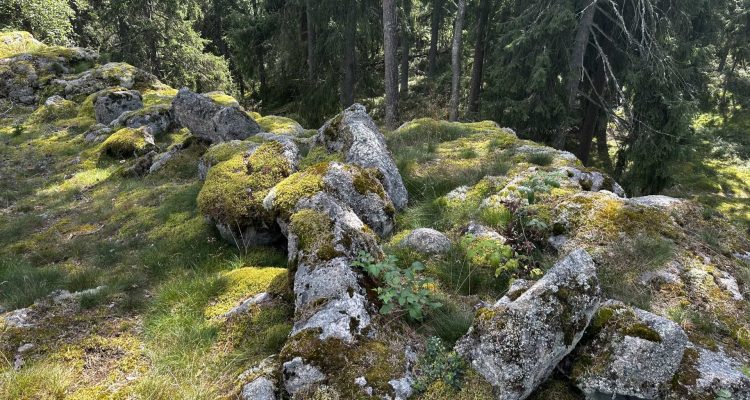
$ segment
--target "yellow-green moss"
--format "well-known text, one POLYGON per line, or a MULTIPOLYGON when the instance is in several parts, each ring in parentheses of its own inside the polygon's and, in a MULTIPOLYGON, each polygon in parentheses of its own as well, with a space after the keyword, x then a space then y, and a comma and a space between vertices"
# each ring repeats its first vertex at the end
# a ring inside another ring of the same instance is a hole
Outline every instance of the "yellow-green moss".
POLYGON ((283 155, 283 146, 276 142, 267 142, 257 148, 253 154, 246 159, 243 154, 236 155, 226 161, 220 163, 210 169, 204 185, 198 196, 198 207, 202 213, 230 227, 243 226, 253 220, 263 220, 271 218, 261 204, 270 189, 291 173, 291 166, 283 155))
POLYGON ((162 84, 163 85, 154 85, 154 88, 146 89, 142 94, 143 101, 144 107, 148 107, 156 105, 171 105, 172 101, 177 94, 178 90, 162 84))
POLYGON ((149 145, 145 139, 144 133, 141 129, 123 128, 109 136, 101 145, 100 149, 102 153, 117 158, 126 158, 141 154, 147 149, 149 145))
POLYGON ((319 333, 315 330, 307 330, 295 336, 288 341, 281 353, 280 358, 284 360, 300 357, 306 361, 322 369, 329 377, 328 385, 335 388, 340 394, 342 399, 356 399, 365 397, 360 387, 354 383, 355 379, 361 376, 365 377, 369 386, 375 389, 375 393, 386 394, 392 394, 392 389, 389 384, 389 380, 402 376, 404 363, 403 354, 403 349, 394 349, 395 343, 382 340, 364 339, 355 345, 349 345, 337 338, 330 338, 322 341, 318 337, 319 333))
POLYGON ((283 213, 290 213, 294 208, 299 200, 305 197, 310 196, 322 190, 324 187, 323 177, 328 169, 329 163, 322 163, 293 174, 279 183, 275 188, 275 196, 273 204, 274 209, 283 213))
POLYGON ((214 92, 206 93, 204 95, 209 98, 214 102, 220 105, 229 107, 230 106, 238 106, 239 102, 233 97, 223 92, 218 91, 214 92))
POLYGON ((339 253, 334 249, 333 224, 330 218, 324 213, 308 209, 304 209, 296 213, 291 216, 289 230, 298 237, 301 249, 309 253, 315 253, 319 259, 326 260, 334 258, 339 253))
POLYGON ((213 165, 226 161, 234 157, 234 156, 242 154, 248 150, 250 146, 250 143, 245 141, 231 141, 227 142, 222 142, 211 146, 202 157, 208 164, 213 165))
POLYGON ((72 118, 76 116, 78 112, 78 107, 74 102, 67 100, 62 100, 61 102, 49 106, 43 105, 37 108, 28 118, 24 124, 28 126, 54 122, 60 120, 72 118))
POLYGON ((213 304, 206 308, 204 313, 208 319, 224 314, 239 304, 242 300, 262 292, 266 292, 277 295, 282 294, 286 291, 288 271, 284 268, 269 268, 245 267, 226 272, 222 274, 223 287, 222 292, 213 304))
POLYGON ((271 115, 269 116, 259 117, 256 121, 263 131, 275 134, 291 135, 295 135, 303 131, 303 129, 299 123, 289 118, 271 115))
POLYGON ((30 54, 34 56, 48 58, 56 58, 60 57, 67 58, 72 58, 76 52, 72 49, 58 46, 49 46, 36 40, 30 33, 23 31, 11 31, 7 32, 0 32, 0 58, 10 58, 19 55, 26 54, 30 54))
POLYGON ((317 146, 312 148, 304 158, 300 162, 300 171, 310 167, 321 163, 338 162, 343 162, 345 161, 341 153, 336 152, 334 153, 328 153, 324 147, 320 146, 317 146))
POLYGON ((417 397, 418 400, 490 400, 494 398, 492 386, 477 373, 469 367, 464 378, 460 389, 456 389, 442 380, 437 380, 427 388, 426 392, 417 397))

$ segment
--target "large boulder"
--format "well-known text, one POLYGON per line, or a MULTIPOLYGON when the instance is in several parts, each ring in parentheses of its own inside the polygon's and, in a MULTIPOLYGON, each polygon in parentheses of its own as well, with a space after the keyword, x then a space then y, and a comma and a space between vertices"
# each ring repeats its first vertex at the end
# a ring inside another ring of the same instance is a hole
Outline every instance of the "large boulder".
POLYGON ((111 62, 86 71, 72 78, 53 79, 52 84, 58 87, 65 97, 69 99, 87 96, 111 87, 121 87, 127 89, 133 89, 142 90, 162 85, 154 75, 125 63, 119 63, 111 62))
POLYGON ((408 200, 408 194, 396 165, 387 147, 384 137, 366 111, 365 107, 356 103, 321 127, 314 141, 315 145, 323 146, 329 153, 338 152, 343 154, 346 162, 366 168, 373 168, 378 170, 382 176, 381 180, 395 207, 400 210, 406 207, 408 200))
POLYGON ((245 248, 249 246, 270 244, 281 238, 281 233, 275 222, 275 215, 264 208, 263 201, 271 188, 293 173, 295 160, 286 159, 284 145, 273 140, 259 145, 248 146, 247 151, 234 154, 227 159, 210 168, 205 183, 198 196, 198 209, 215 224, 223 238, 241 248, 245 248))
POLYGON ((589 398, 596 399, 624 398, 653 399, 662 399, 672 386, 672 379, 680 365, 688 340, 687 336, 679 326, 670 320, 642 310, 628 307, 621 303, 610 301, 601 307, 594 318, 586 337, 575 351, 572 373, 573 381, 589 398))
POLYGON ((390 234, 394 227, 395 209, 388 194, 378 179, 377 171, 363 168, 352 164, 344 164, 336 162, 317 164, 290 177, 271 190, 264 201, 264 206, 285 218, 288 217, 301 200, 309 198, 320 192, 326 193, 348 208, 371 229, 379 235, 384 236, 390 234))
POLYGON ((290 262, 297 265, 294 280, 295 302, 298 318, 295 322, 293 335, 308 329, 320 330, 320 340, 332 337, 351 343, 371 323, 367 309, 369 303, 364 290, 359 283, 360 275, 348 265, 361 252, 367 252, 377 257, 382 255, 375 236, 351 209, 334 197, 321 191, 312 197, 301 200, 296 207, 296 211, 290 218, 287 237, 290 262))
POLYGON ((173 107, 177 121, 183 126, 189 129, 194 136, 212 143, 221 142, 238 139, 242 140, 254 135, 261 131, 259 125, 250 116, 237 106, 223 106, 202 95, 194 93, 184 87, 178 93, 173 102, 173 107))
POLYGON ((94 101, 94 110, 97 123, 108 125, 125 112, 137 110, 143 107, 142 95, 138 91, 132 90, 118 90, 105 93, 98 97, 94 101))
POLYGON ((171 130, 176 126, 173 112, 171 107, 163 105, 155 105, 148 107, 126 112, 121 115, 110 123, 111 128, 122 126, 130 128, 143 128, 154 136, 158 136, 171 130))
POLYGON ((556 265, 540 280, 514 301, 507 303, 500 302, 492 307, 479 309, 471 330, 456 344, 456 350, 470 362, 471 366, 491 384, 498 400, 519 400, 527 398, 551 373, 561 360, 575 348, 600 303, 600 291, 594 262, 585 250, 575 250, 556 265))

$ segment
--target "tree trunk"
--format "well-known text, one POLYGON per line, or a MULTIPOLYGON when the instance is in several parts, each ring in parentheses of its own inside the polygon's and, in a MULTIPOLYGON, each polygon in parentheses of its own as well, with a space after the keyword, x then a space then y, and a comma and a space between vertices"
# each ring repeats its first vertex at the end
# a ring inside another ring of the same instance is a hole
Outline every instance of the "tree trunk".
POLYGON ((490 0, 480 0, 475 49, 471 80, 468 107, 469 113, 475 115, 479 113, 479 105, 482 82, 483 72, 484 54, 486 46, 487 28, 490 7, 490 0))
POLYGON ((313 18, 311 6, 311 0, 305 0, 306 17, 307 41, 308 80, 313 81, 316 74, 315 49, 315 32, 313 22, 313 18))
MULTIPOLYGON (((582 74, 585 54, 587 49, 591 30, 594 20, 598 0, 592 0, 589 4, 587 0, 588 5, 583 11, 577 30, 573 47, 571 53, 571 57, 569 61, 569 70, 567 80, 568 105, 571 109, 574 107, 582 74)), ((558 149, 564 148, 566 141, 566 137, 567 129, 561 129, 556 136, 553 142, 553 146, 558 149)))
POLYGON ((355 58, 356 54, 356 3, 350 0, 345 25, 344 55, 342 68, 343 72, 341 96, 341 103, 344 108, 348 107, 354 103, 355 70, 356 62, 355 58))
POLYGON ((403 6, 404 20, 402 24, 401 47, 401 60, 400 83, 400 96, 404 98, 408 95, 409 87, 408 89, 409 73, 409 55, 411 43, 411 39, 412 27, 410 22, 412 18, 410 18, 412 6, 412 0, 403 0, 403 6))
POLYGON ((434 77, 436 70, 438 46, 438 42, 440 31, 440 27, 442 20, 442 0, 432 0, 432 6, 430 40, 430 46, 428 56, 428 76, 434 77))
POLYGON ((451 94, 449 108, 449 121, 457 121, 458 117, 459 99, 460 95, 459 90, 461 67, 461 49, 462 35, 466 0, 458 0, 458 6, 454 29, 454 34, 452 48, 452 75, 451 94))
POLYGON ((389 129, 395 129, 397 124, 398 98, 398 75, 397 50, 397 26, 396 0, 383 0, 383 17, 385 68, 385 113, 386 127, 389 129))
POLYGON ((588 165, 590 161, 590 152, 595 130, 600 119, 601 111, 601 106, 595 100, 604 96, 603 92, 606 81, 606 77, 603 64, 599 63, 597 65, 595 74, 590 91, 589 100, 585 101, 586 106, 579 134, 579 147, 577 156, 582 161, 584 165, 588 165))
POLYGON ((607 131, 608 117, 606 113, 601 113, 595 132, 597 143, 597 155, 604 168, 607 172, 611 172, 613 167, 611 158, 610 158, 607 140, 607 131))

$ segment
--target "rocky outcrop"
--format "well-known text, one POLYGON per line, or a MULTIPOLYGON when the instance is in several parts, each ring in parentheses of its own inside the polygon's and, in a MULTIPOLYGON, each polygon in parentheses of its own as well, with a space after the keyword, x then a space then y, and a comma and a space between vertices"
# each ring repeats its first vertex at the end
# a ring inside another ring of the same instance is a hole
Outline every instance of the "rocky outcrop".
POLYGON ((409 232, 399 244, 402 246, 423 254, 430 255, 443 254, 449 252, 452 245, 450 239, 440 232, 429 228, 420 228, 409 232))
POLYGON ((105 89, 113 87, 121 87, 127 89, 133 89, 140 90, 155 87, 161 84, 155 76, 145 71, 124 63, 107 63, 72 77, 65 77, 53 80, 51 85, 56 93, 62 94, 68 99, 78 98, 90 95, 105 89))
POLYGON ((174 128, 175 124, 174 114, 171 107, 163 105, 156 105, 150 107, 144 108, 134 111, 125 112, 110 123, 110 127, 142 128, 154 136, 158 136, 168 132, 174 128))
POLYGON ((642 399, 659 399, 664 397, 670 389, 672 378, 678 370, 688 341, 687 336, 679 326, 670 320, 645 311, 628 307, 618 302, 607 302, 598 311, 587 334, 592 339, 586 340, 576 349, 572 376, 575 383, 589 398, 613 398, 630 397, 642 399))
POLYGON ((143 103, 141 95, 138 91, 130 90, 119 90, 105 93, 94 100, 94 106, 96 122, 107 125, 119 117, 125 112, 137 110, 143 107, 143 103))
POLYGON ((355 104, 344 111, 321 127, 315 139, 315 145, 323 146, 329 152, 338 152, 343 154, 346 162, 365 168, 372 168, 378 170, 381 175, 381 181, 397 210, 405 208, 408 201, 408 195, 400 174, 390 153, 387 148, 384 137, 366 111, 365 107, 359 104, 355 104))
POLYGON ((215 143, 238 139, 243 140, 260 132, 260 127, 250 116, 237 106, 221 106, 205 96, 194 93, 187 89, 183 88, 179 92, 173 102, 173 106, 176 119, 183 126, 189 129, 193 135, 208 142, 215 143))
POLYGON ((670 391, 664 398, 668 400, 692 400, 715 399, 750 400, 750 378, 741 370, 742 364, 721 352, 707 350, 690 344, 685 350, 680 368, 673 377, 670 391))
POLYGON ((546 379, 561 360, 573 350, 583 334, 600 303, 600 292, 594 262, 585 250, 576 250, 559 262, 540 280, 513 302, 497 304, 493 307, 480 309, 470 330, 456 345, 456 350, 470 362, 471 366, 493 386, 498 400, 508 400, 525 399, 546 379))

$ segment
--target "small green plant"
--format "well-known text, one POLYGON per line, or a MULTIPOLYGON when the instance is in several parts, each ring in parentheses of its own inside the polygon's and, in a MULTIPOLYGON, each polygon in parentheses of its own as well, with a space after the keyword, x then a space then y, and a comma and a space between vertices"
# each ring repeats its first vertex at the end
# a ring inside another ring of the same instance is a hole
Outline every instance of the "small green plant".
POLYGON ((553 188, 560 188, 560 177, 559 173, 539 173, 526 179, 518 189, 523 194, 524 194, 529 204, 534 204, 537 200, 538 194, 546 193, 550 192, 553 188))
POLYGON ((547 166, 551 165, 554 160, 553 155, 547 152, 536 152, 528 155, 527 159, 531 163, 540 166, 547 166))
POLYGON ((14 125, 13 128, 12 132, 12 136, 18 136, 22 135, 25 131, 25 130, 24 126, 19 124, 20 125, 14 125))
POLYGON ((494 268, 496 277, 504 273, 516 271, 520 267, 519 260, 512 247, 493 239, 484 238, 480 237, 478 238, 472 235, 466 235, 461 240, 461 245, 466 251, 467 256, 471 262, 477 265, 488 266, 494 268))
POLYGON ((351 264, 361 268, 382 285, 375 290, 383 304, 379 312, 384 315, 392 313, 398 307, 403 308, 412 320, 423 320, 425 308, 433 309, 443 306, 436 300, 427 287, 434 284, 432 280, 419 275, 420 271, 424 270, 424 265, 419 262, 413 262, 408 268, 402 269, 397 265, 398 260, 394 255, 389 255, 383 260, 377 263, 373 256, 365 252, 361 252, 358 259, 351 264))
POLYGON ((743 365, 741 369, 742 373, 747 376, 750 377, 750 366, 748 365, 743 365))
POLYGON ((434 337, 430 337, 427 341, 425 354, 417 361, 417 369, 418 373, 412 388, 419 393, 426 391, 429 386, 436 381, 441 380, 455 389, 460 389, 466 365, 462 358, 454 351, 448 351, 441 339, 434 337))
POLYGON ((512 221, 513 217, 512 213, 508 209, 507 207, 500 205, 501 206, 483 207, 479 214, 479 219, 485 224, 497 229, 504 229, 512 221))
POLYGON ((467 147, 460 150, 459 157, 462 159, 473 159, 478 157, 478 154, 473 148, 467 147))

